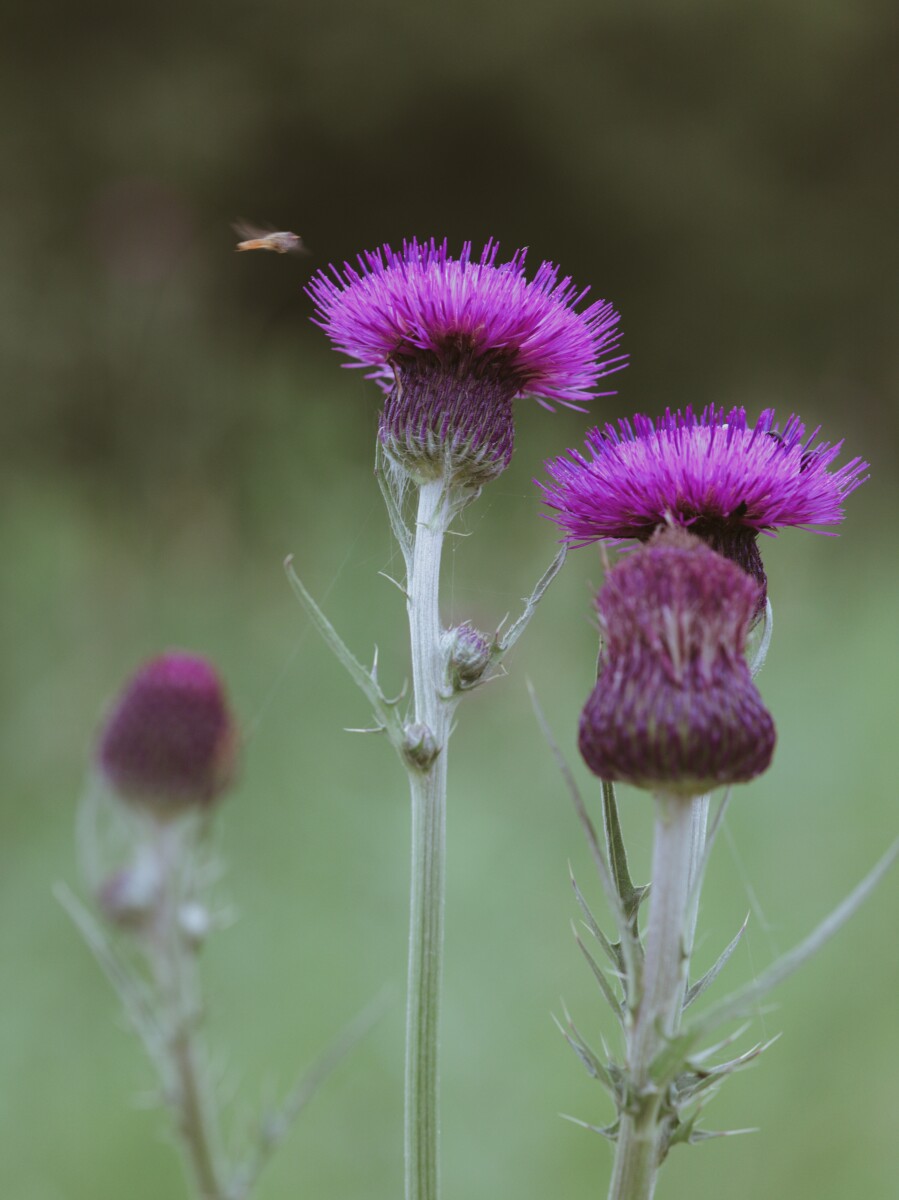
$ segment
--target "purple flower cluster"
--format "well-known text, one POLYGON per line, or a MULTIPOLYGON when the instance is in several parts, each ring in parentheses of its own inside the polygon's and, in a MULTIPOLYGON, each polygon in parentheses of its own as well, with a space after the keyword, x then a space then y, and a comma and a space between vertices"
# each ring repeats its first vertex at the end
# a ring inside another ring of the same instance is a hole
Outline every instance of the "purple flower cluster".
POLYGON ((603 639, 597 683, 581 715, 579 746, 588 766, 600 777, 685 796, 699 795, 720 785, 751 780, 769 766, 775 742, 774 724, 752 681, 745 657, 746 635, 757 604, 759 585, 742 570, 683 529, 664 529, 646 546, 625 557, 609 572, 597 600, 603 639))
POLYGON ((102 730, 97 753, 100 770, 118 795, 164 817, 188 807, 211 805, 233 777, 237 740, 236 730, 218 674, 205 659, 187 654, 169 652, 143 665, 125 686, 102 730))
POLYGON ((388 395, 381 423, 381 439, 402 465, 423 479, 454 473, 476 485, 500 473, 508 464, 513 447, 512 399, 527 393, 549 408, 555 403, 576 408, 595 396, 596 380, 625 366, 626 356, 614 354, 619 342, 618 315, 610 304, 601 300, 577 310, 585 295, 550 262, 542 263, 531 281, 525 275, 525 251, 519 249, 508 262, 497 263, 499 244, 490 240, 476 259, 468 242, 456 260, 448 253, 447 242, 411 240, 397 253, 388 246, 360 256, 357 267, 348 264, 314 276, 307 289, 316 306, 315 320, 354 365, 368 367, 388 395))
POLYGON ((801 420, 792 415, 782 427, 775 420, 774 410, 764 410, 754 426, 749 426, 743 408, 727 411, 710 406, 697 417, 690 408, 652 420, 643 416, 588 432, 585 455, 574 450, 546 464, 552 482, 539 485, 569 543, 579 546, 601 538, 647 540, 663 523, 685 526, 739 564, 764 585, 765 577, 756 540, 757 533, 785 526, 811 527, 839 523, 843 518, 842 500, 864 481, 867 464, 857 457, 835 471, 830 470, 843 445, 815 441, 817 430, 808 438, 801 420))

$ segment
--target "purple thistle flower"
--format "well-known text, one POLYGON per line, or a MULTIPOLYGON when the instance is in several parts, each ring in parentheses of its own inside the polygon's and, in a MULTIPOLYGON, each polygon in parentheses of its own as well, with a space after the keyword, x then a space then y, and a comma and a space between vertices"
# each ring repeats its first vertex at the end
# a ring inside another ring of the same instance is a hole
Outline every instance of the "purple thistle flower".
POLYGON ((746 637, 757 602, 759 585, 745 572, 683 529, 664 529, 648 544, 618 562, 610 571, 596 601, 603 635, 597 683, 580 717, 579 746, 586 763, 599 777, 668 793, 694 797, 723 784, 747 781, 764 771, 770 763, 776 738, 774 724, 753 682, 745 656, 746 637))
POLYGON ((159 816, 172 815, 191 806, 209 806, 232 780, 236 755, 237 733, 218 674, 204 658, 171 651, 145 664, 134 674, 121 693, 101 733, 97 754, 98 767, 118 796, 141 805, 159 816))
POLYGON ((472 259, 471 244, 466 242, 458 259, 451 258, 445 242, 411 240, 398 254, 388 246, 359 256, 358 268, 349 264, 315 275, 306 289, 316 305, 316 320, 341 352, 367 368, 387 394, 379 436, 392 456, 418 479, 438 478, 446 474, 475 486, 500 474, 510 462, 513 444, 512 400, 528 394, 550 409, 555 402, 575 409, 594 396, 597 379, 625 366, 626 356, 612 354, 619 342, 618 316, 611 304, 600 300, 578 312, 577 306, 586 296, 550 262, 543 262, 531 281, 525 277, 525 250, 518 250, 508 262, 497 264, 498 244, 489 240, 478 259, 472 259))
POLYGON ((546 464, 551 483, 537 483, 570 544, 582 545, 601 538, 647 540, 658 527, 667 523, 684 526, 743 567, 765 587, 766 581, 756 534, 786 526, 807 527, 838 524, 843 518, 842 500, 865 480, 868 464, 856 457, 835 471, 829 470, 842 449, 842 443, 815 442, 817 429, 806 439, 804 425, 793 415, 781 429, 771 409, 763 411, 754 427, 748 427, 744 408, 719 409, 709 406, 697 417, 690 408, 652 420, 642 415, 588 432, 585 456, 575 450, 546 464))

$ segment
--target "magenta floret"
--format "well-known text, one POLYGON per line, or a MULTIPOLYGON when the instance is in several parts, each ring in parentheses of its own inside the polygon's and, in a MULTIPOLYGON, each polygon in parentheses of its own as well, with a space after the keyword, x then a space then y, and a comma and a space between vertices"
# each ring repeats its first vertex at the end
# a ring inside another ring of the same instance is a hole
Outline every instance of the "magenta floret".
POLYGON ((546 464, 551 481, 538 485, 568 543, 581 546, 601 538, 646 540, 663 523, 685 526, 737 562, 764 584, 765 579, 755 538, 758 533, 788 526, 811 528, 836 524, 843 520, 843 499, 865 480, 868 464, 856 457, 835 471, 830 469, 842 450, 842 443, 816 442, 817 429, 808 438, 799 417, 791 416, 781 428, 772 409, 764 410, 754 426, 748 425, 744 408, 726 410, 709 406, 698 416, 689 408, 652 420, 642 415, 588 432, 585 454, 575 450, 546 464))
POLYGON ((387 246, 359 257, 357 268, 351 265, 315 276, 306 289, 316 304, 316 321, 354 365, 368 367, 386 394, 379 435, 389 457, 419 482, 443 477, 475 488, 500 474, 510 462, 514 439, 512 400, 526 393, 550 409, 556 403, 576 408, 595 396, 597 379, 625 366, 626 356, 614 353, 619 343, 618 314, 605 300, 578 308, 585 295, 551 263, 543 262, 532 279, 525 277, 525 251, 517 251, 509 261, 497 264, 498 244, 490 241, 475 259, 467 242, 457 260, 434 240, 406 242, 399 253, 387 246))
POLYGON ((391 390, 394 364, 425 354, 450 362, 461 352, 472 359, 494 358, 515 382, 515 394, 529 394, 542 401, 576 407, 595 396, 596 380, 625 366, 627 356, 614 354, 620 339, 617 314, 611 304, 601 299, 578 311, 588 289, 580 290, 550 262, 543 262, 529 281, 525 273, 525 250, 517 250, 509 261, 497 264, 498 242, 488 241, 478 258, 472 258, 472 243, 465 243, 457 260, 448 253, 447 242, 410 240, 397 252, 387 245, 359 256, 358 267, 349 264, 315 275, 306 289, 316 305, 316 320, 338 348, 358 365, 374 368, 385 391, 391 390))

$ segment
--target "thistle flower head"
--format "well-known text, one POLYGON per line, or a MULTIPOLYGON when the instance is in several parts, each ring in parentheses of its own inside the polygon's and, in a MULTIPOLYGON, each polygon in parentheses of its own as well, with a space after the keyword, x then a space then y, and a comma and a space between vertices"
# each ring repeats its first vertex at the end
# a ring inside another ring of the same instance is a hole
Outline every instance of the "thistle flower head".
POLYGON ((857 458, 831 471, 843 443, 816 442, 817 430, 806 439, 804 425, 792 415, 781 428, 772 409, 763 411, 754 427, 747 424, 745 409, 715 409, 712 405, 696 416, 690 408, 652 420, 641 415, 588 432, 585 455, 574 450, 546 464, 551 482, 538 485, 570 544, 582 545, 601 538, 646 540, 665 523, 685 526, 753 575, 765 587, 765 576, 756 540, 757 533, 787 526, 808 527, 838 524, 843 518, 842 500, 864 481, 868 464, 857 458))
POLYGON ((447 474, 475 486, 499 474, 508 465, 513 447, 512 399, 527 393, 549 408, 555 403, 577 408, 594 396, 597 379, 626 365, 624 356, 614 354, 620 337, 617 312, 603 300, 577 310, 585 295, 549 261, 541 264, 531 281, 525 275, 525 251, 519 249, 508 262, 497 263, 498 244, 490 240, 476 259, 468 242, 457 259, 449 255, 446 242, 411 240, 397 253, 387 246, 359 257, 357 264, 316 274, 306 289, 316 305, 315 320, 354 365, 369 367, 387 395, 381 421, 381 438, 391 455, 413 475, 425 480, 447 474))
POLYGON ((743 653, 760 586, 742 570, 686 531, 670 528, 619 562, 608 574, 597 601, 603 638, 598 680, 580 718, 579 745, 588 767, 601 777, 677 794, 698 795, 722 784, 747 781, 768 768, 775 742, 774 726, 753 682, 743 653))
POLYGON ((189 808, 209 806, 232 780, 238 736, 218 674, 205 659, 183 653, 169 652, 143 665, 126 684, 102 730, 97 751, 98 767, 117 795, 163 818, 189 808))

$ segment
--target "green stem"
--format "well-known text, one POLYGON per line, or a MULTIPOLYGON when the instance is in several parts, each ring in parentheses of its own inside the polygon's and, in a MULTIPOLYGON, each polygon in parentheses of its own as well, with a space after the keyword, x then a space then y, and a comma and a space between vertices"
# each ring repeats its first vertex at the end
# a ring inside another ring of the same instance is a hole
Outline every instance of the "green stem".
POLYGON ((426 767, 407 761, 412 803, 412 848, 407 1010, 405 1097, 405 1200, 437 1200, 439 1192, 439 1134, 438 1073, 439 1013, 442 967, 445 874, 445 815, 447 751, 452 705, 445 695, 445 653, 442 647, 439 611, 439 581, 442 544, 453 511, 443 483, 437 480, 420 486, 417 520, 408 581, 408 606, 416 724, 427 726, 438 752, 426 767))
POLYGON ((651 1200, 663 1151, 664 1125, 659 1121, 661 1098, 650 1077, 650 1065, 665 1041, 678 1028, 686 978, 690 912, 690 873, 696 838, 697 802, 658 794, 652 870, 652 885, 641 996, 628 1039, 627 1067, 633 1090, 633 1110, 622 1114, 609 1200, 651 1200))

